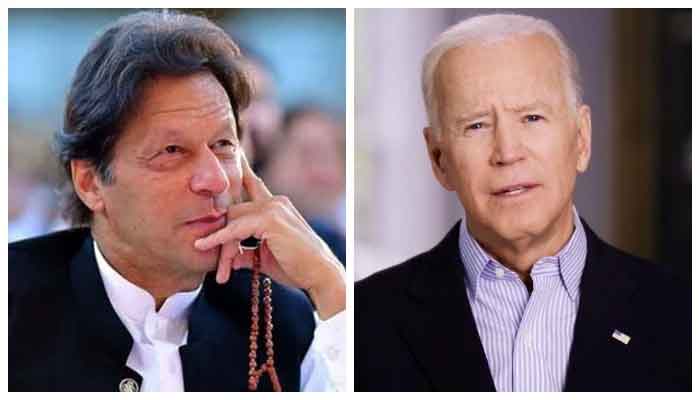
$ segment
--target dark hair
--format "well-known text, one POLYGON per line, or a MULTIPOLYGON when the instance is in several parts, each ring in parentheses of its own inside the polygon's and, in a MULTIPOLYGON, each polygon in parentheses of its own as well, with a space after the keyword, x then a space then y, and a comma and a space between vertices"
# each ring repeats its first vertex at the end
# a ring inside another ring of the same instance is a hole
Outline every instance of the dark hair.
POLYGON ((158 75, 187 75, 202 71, 210 71, 224 88, 230 101, 236 122, 240 129, 239 112, 248 105, 251 93, 239 48, 224 31, 206 18, 170 11, 144 11, 120 18, 97 38, 79 64, 67 96, 63 127, 55 136, 55 151, 68 176, 68 181, 64 190, 64 215, 75 225, 91 224, 92 212, 82 202, 75 192, 71 180, 71 159, 85 160, 92 164, 101 180, 107 184, 113 183, 115 179, 110 168, 114 147, 129 116, 141 97, 142 88, 145 81, 158 75))

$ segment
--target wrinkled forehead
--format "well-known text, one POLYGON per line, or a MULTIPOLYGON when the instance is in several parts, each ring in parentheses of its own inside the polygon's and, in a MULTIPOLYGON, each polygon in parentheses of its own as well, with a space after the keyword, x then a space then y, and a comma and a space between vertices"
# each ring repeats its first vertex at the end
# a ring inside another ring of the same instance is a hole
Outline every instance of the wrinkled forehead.
POLYGON ((138 102, 126 124, 125 134, 120 139, 121 144, 142 144, 174 137, 207 138, 214 133, 226 131, 232 134, 237 135, 237 127, 232 108, 225 90, 211 73, 204 72, 183 76, 162 75, 152 78, 145 82, 138 102))
POLYGON ((545 34, 532 34, 506 38, 493 43, 467 43, 459 47, 451 49, 445 53, 438 63, 435 76, 436 95, 441 112, 456 106, 460 108, 479 108, 496 102, 508 107, 517 107, 536 101, 544 102, 555 108, 565 104, 567 97, 563 62, 555 42, 545 34))
POLYGON ((208 113, 214 110, 231 111, 231 105, 225 90, 216 78, 210 72, 199 72, 194 74, 183 76, 159 75, 148 80, 144 83, 138 112, 144 115, 153 115, 182 112, 191 114, 195 116, 202 113, 208 113))
POLYGON ((227 120, 235 126, 235 119, 230 102, 225 90, 214 76, 206 71, 184 76, 174 76, 164 75, 155 77, 144 83, 138 104, 133 113, 132 122, 143 126, 164 125, 185 125, 196 124, 203 121, 227 120))

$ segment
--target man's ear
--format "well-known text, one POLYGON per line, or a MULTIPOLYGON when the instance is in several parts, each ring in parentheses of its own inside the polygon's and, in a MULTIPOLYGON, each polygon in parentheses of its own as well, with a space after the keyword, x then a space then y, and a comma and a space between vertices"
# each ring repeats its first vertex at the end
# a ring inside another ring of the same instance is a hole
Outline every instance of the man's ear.
POLYGON ((105 206, 103 196, 103 185, 93 166, 87 160, 71 160, 71 174, 73 186, 75 191, 78 196, 87 207, 94 212, 103 211, 105 206))
POLYGON ((445 156, 442 149, 442 143, 434 134, 431 127, 425 127, 423 131, 425 141, 433 172, 436 178, 443 188, 449 191, 455 191, 454 187, 452 184, 446 167, 445 156))
POLYGON ((579 173, 585 172, 589 164, 591 153, 591 137, 592 131, 590 107, 586 105, 581 105, 577 111, 577 127, 576 148, 577 162, 576 166, 579 173))

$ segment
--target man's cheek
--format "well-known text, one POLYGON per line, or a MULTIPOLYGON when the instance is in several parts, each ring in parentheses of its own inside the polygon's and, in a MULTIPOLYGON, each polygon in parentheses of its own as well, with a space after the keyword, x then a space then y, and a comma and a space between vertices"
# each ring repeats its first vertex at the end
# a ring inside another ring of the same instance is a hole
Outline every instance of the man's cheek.
POLYGON ((465 156, 462 154, 451 154, 446 163, 445 163, 448 181, 454 190, 463 190, 470 191, 470 174, 472 174, 470 166, 467 161, 465 156))

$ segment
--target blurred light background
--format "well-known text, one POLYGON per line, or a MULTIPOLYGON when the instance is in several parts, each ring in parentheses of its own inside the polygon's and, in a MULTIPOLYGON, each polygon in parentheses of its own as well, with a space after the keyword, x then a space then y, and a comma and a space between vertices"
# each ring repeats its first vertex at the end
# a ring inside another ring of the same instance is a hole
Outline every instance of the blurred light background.
MULTIPOLYGON (((244 113, 244 146, 256 169, 275 193, 288 195, 317 231, 329 244, 344 263, 345 255, 345 9, 191 9, 183 11, 208 17, 228 32, 251 60, 249 65, 257 92, 254 101, 244 113)), ((12 241, 67 227, 60 214, 56 189, 63 178, 63 173, 49 148, 52 134, 61 127, 64 102, 74 71, 91 42, 114 20, 137 10, 82 9, 10 9, 8 14, 9 82, 9 240, 12 241)))
POLYGON ((408 9, 404 10, 360 9, 356 11, 355 86, 355 230, 355 280, 429 249, 439 241, 464 213, 454 193, 445 192, 433 177, 422 134, 426 119, 420 87, 420 69, 422 57, 438 34, 454 23, 474 15, 497 12, 516 13, 547 19, 560 29, 578 57, 583 78, 584 102, 591 106, 593 131, 591 164, 588 171, 577 179, 575 203, 580 214, 603 239, 633 254, 669 265, 690 280, 691 232, 691 10, 527 9, 408 9))

